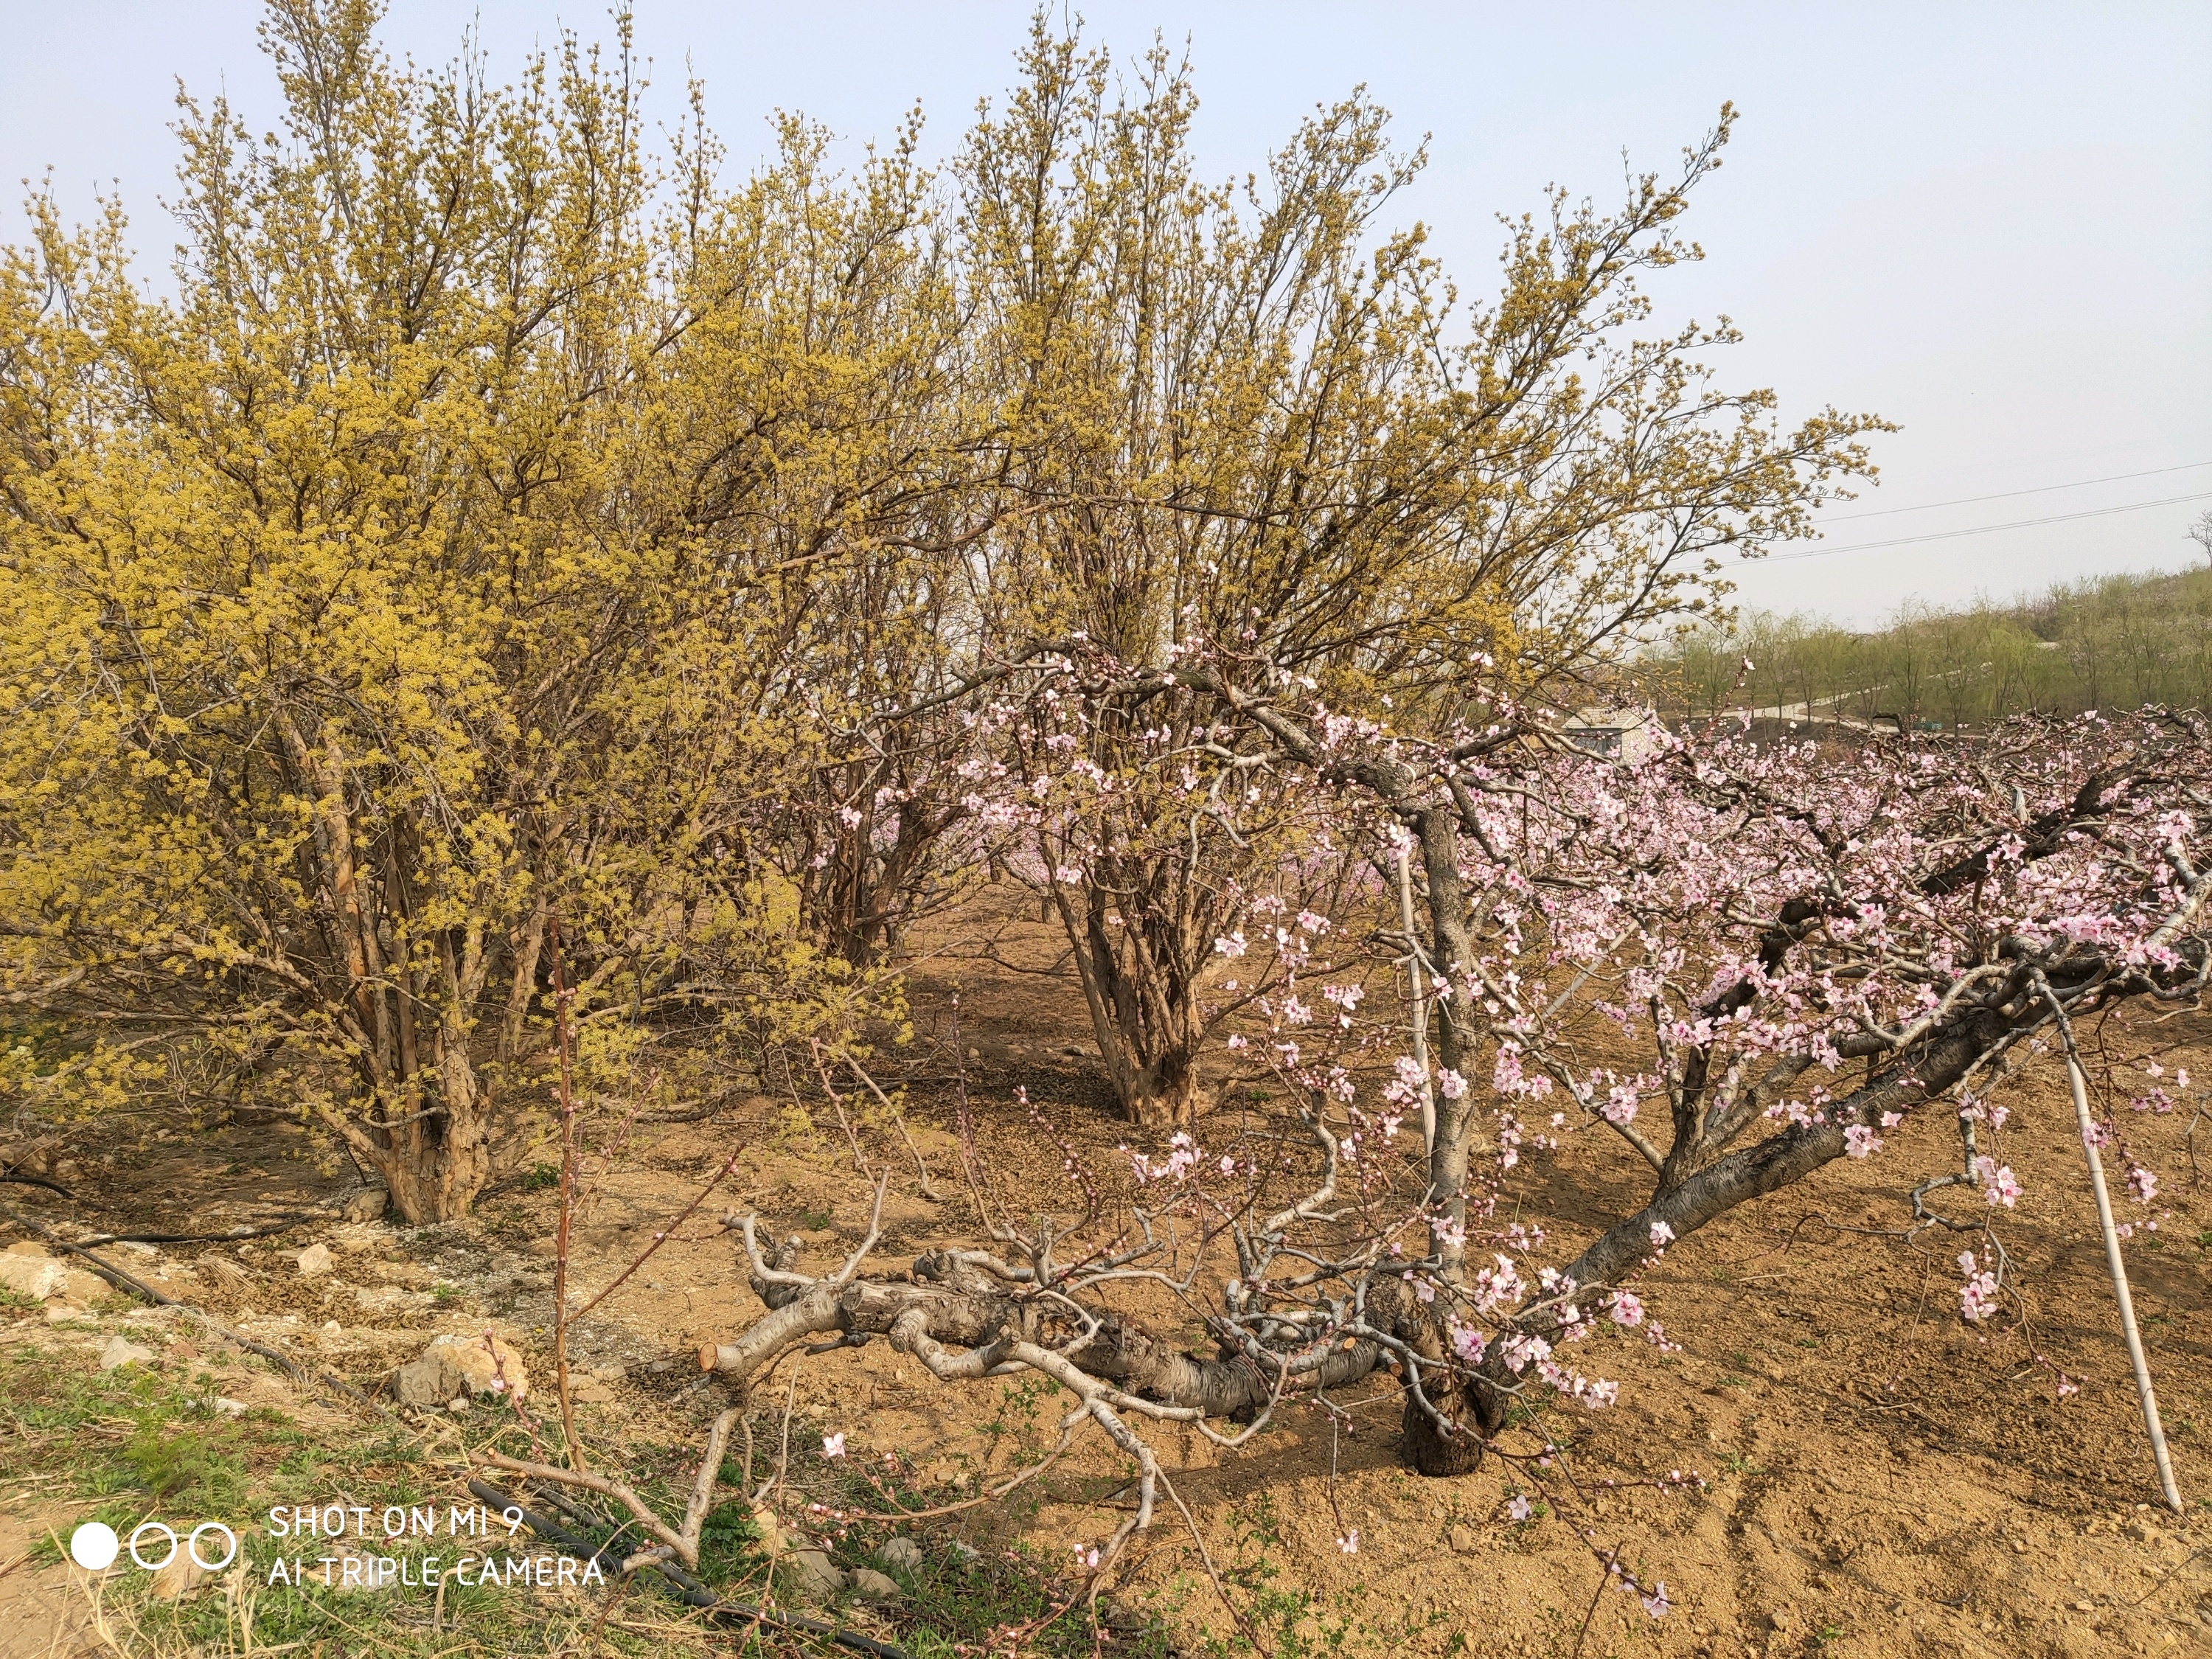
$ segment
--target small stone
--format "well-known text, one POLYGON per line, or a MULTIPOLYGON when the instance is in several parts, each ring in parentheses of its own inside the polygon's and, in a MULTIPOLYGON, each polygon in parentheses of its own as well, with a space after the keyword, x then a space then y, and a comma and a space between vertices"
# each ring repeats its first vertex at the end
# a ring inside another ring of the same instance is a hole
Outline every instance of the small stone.
POLYGON ((921 1547, 913 1539, 902 1536, 887 1540, 877 1552, 878 1558, 889 1568, 910 1573, 920 1570, 923 1558, 921 1547))
POLYGON ((954 1562, 963 1568, 972 1566, 981 1560, 980 1553, 963 1540, 953 1539, 946 1546, 948 1554, 954 1562))
POLYGON ((458 1396, 505 1395, 519 1400, 528 1396, 529 1383, 521 1356, 509 1345, 488 1333, 481 1338, 441 1337, 433 1341, 416 1359, 399 1368, 393 1377, 395 1395, 401 1404, 425 1407, 442 1406, 458 1396))
POLYGON ((192 1558, 188 1548, 179 1546, 163 1565, 154 1575, 150 1587, 151 1600, 157 1601, 173 1601, 180 1600, 203 1583, 210 1575, 192 1558))
POLYGON ((18 1246, 0 1255, 0 1288, 32 1300, 44 1302, 63 1290, 68 1271, 64 1264, 42 1254, 33 1255, 18 1246))
POLYGON ((453 1413, 465 1413, 469 1407, 469 1400, 465 1395, 457 1396, 447 1402, 445 1409, 453 1413))
POLYGON ((353 1195, 341 1210, 342 1218, 348 1222, 362 1223, 375 1221, 384 1214, 389 1201, 388 1191, 381 1187, 368 1187, 353 1195))
POLYGON ((325 1245, 319 1242, 298 1252, 295 1258, 299 1273, 304 1276, 317 1276, 331 1272, 334 1264, 331 1253, 325 1245))
POLYGON ((806 1549, 797 1551, 788 1557, 787 1568, 794 1597, 804 1601, 827 1601, 846 1589, 848 1579, 822 1550, 806 1549))
POLYGON ((155 1357, 150 1350, 133 1343, 118 1334, 112 1338, 101 1353, 99 1366, 103 1372, 116 1370, 132 1364, 150 1364, 155 1357))
POLYGON ((772 1557, 789 1547, 789 1541, 782 1531, 780 1518, 773 1509, 763 1504, 755 1507, 751 1513, 751 1522, 763 1550, 772 1557))
POLYGON ((1449 1547, 1455 1553, 1472 1553, 1478 1547, 1477 1536, 1473 1528, 1463 1523, 1450 1526, 1447 1536, 1449 1547))
POLYGON ((626 1366, 619 1363, 608 1363, 592 1366, 588 1373, 593 1379, 605 1383, 620 1383, 625 1380, 628 1373, 626 1366))
POLYGON ((903 1595, 900 1586, 885 1574, 871 1568, 860 1567, 854 1571, 852 1577, 854 1587, 860 1594, 871 1599, 896 1599, 903 1595))
POLYGON ((2071 1605, 2074 1611, 2083 1613, 2094 1612, 2094 1603, 2087 1600, 2076 1600, 2071 1605))

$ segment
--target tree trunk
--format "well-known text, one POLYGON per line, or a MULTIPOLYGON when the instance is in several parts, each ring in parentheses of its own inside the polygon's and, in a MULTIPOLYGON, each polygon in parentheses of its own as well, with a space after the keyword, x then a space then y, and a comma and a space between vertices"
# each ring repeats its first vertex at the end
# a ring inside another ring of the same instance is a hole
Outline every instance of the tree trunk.
MULTIPOLYGON (((1432 941, 1431 960, 1439 976, 1437 1012, 1437 1061, 1443 1068, 1465 1074, 1468 1043, 1464 1003, 1471 980, 1467 969, 1474 954, 1467 921, 1467 901, 1458 865, 1457 823, 1452 807, 1438 805, 1421 811, 1413 821, 1423 859, 1432 941)), ((1466 1182, 1476 1128, 1474 1088, 1469 1087, 1455 1099, 1439 1090, 1436 1109, 1436 1131, 1430 1151, 1430 1202, 1443 1207, 1433 1243, 1444 1279, 1456 1283, 1463 1275, 1463 1233, 1466 1218, 1466 1182)))
POLYGON ((1212 1105, 1212 1094, 1198 1080, 1197 1060, 1201 1030, 1192 988, 1194 976, 1165 969, 1133 948, 1136 963, 1125 964, 1108 927, 1104 911, 1096 894, 1090 896, 1079 915, 1063 889, 1052 890, 1117 1104, 1127 1120, 1148 1128, 1187 1127, 1212 1105))

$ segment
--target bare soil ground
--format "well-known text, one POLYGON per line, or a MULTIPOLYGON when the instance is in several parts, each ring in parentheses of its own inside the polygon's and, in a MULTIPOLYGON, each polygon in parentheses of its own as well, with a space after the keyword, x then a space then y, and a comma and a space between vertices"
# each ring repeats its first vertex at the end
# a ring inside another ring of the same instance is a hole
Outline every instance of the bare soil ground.
MULTIPOLYGON (((1397 1468, 1398 1393, 1387 1376, 1344 1399, 1350 1428, 1303 1406, 1237 1453, 1170 1433, 1164 1458, 1218 1567, 1272 1568, 1356 1648, 1499 1654, 2093 1656, 2212 1652, 2212 1188, 2192 1178, 2185 1113, 2125 1123, 2166 1186, 2129 1253, 2136 1294, 2189 1516, 2160 1509, 2062 1077, 2048 1066, 2008 1085, 2004 1152, 2027 1194, 1999 1223, 2021 1299, 1984 1329, 1960 1322, 1954 1235, 1899 1238, 1913 1181, 1952 1162, 1956 1140, 1940 1111, 1899 1128, 1881 1157, 1840 1164, 1682 1241, 1649 1275, 1642 1293, 1683 1352, 1612 1340, 1577 1353, 1579 1368, 1621 1380, 1616 1407, 1549 1418, 1571 1448, 1529 1520, 1511 1519, 1512 1498, 1542 1496, 1520 1468, 1494 1459, 1464 1480, 1424 1480, 1397 1468), (1657 1621, 1601 1577, 1583 1528, 1668 1589, 1674 1610, 1657 1621), (1639 1485, 1680 1470, 1706 1483, 1686 1492, 1639 1485), (2060 1401, 2056 1370, 2081 1382, 2060 1401)), ((573 1260, 586 1290, 605 1284, 733 1150, 744 1149, 739 1173, 573 1337, 586 1437, 690 1438, 718 1403, 691 1353, 759 1316, 736 1240, 708 1218, 736 1208, 805 1240, 805 1265, 831 1266, 865 1231, 867 1198, 845 1137, 817 1102, 814 1136, 789 1133, 788 1103, 761 1097, 701 1122, 641 1125, 581 1217, 573 1260)), ((1062 1159, 1015 1098, 1021 1087, 1109 1182, 1158 1139, 1114 1120, 1073 986, 1048 974, 1054 937, 1007 910, 980 909, 949 929, 916 975, 908 1117, 944 1199, 925 1201, 896 1138, 871 1132, 861 1150, 895 1171, 878 1262, 890 1271, 922 1247, 975 1237, 975 1215, 957 1178, 951 1126, 963 1078, 985 1168, 1004 1200, 1066 1208, 1062 1159), (1005 933, 998 963, 952 953, 986 927, 1005 933)), ((372 1384, 437 1333, 504 1334, 529 1354, 540 1399, 547 1395, 553 1194, 529 1182, 527 1158, 464 1225, 410 1231, 319 1219, 277 1240, 115 1255, 257 1338, 372 1384), (322 1239, 333 1270, 303 1277, 288 1253, 322 1239)), ((199 1136, 151 1133, 155 1116, 90 1129, 69 1152, 97 1213, 19 1187, 0 1196, 55 1224, 191 1231, 293 1206, 325 1216, 358 1182, 317 1171, 320 1144, 289 1126, 236 1126, 199 1136)), ((842 1431, 856 1455, 898 1452, 949 1492, 1006 1449, 1036 1403, 991 1387, 948 1390, 879 1343, 787 1363, 758 1394, 764 1443, 789 1401, 795 1439, 842 1431)), ((52 1365, 89 1368, 114 1332, 137 1328, 166 1354, 221 1368, 221 1389, 344 1434, 344 1413, 218 1353, 202 1354, 179 1321, 107 1305, 78 1313, 15 1308, 0 1340, 52 1365)), ((1114 1466, 1095 1446, 1054 1473, 1035 1506, 947 1522, 987 1550, 1019 1539, 1053 1553, 1102 1540, 1126 1513, 1114 1466)), ((68 1568, 10 1567, 32 1534, 70 1516, 33 1474, 0 1492, 0 1653, 69 1652, 54 1598, 68 1568)), ((1611 1145, 1579 1136, 1533 1162, 1519 1192, 1563 1254, 1634 1201, 1639 1178, 1611 1145)), ((1144 1541, 1122 1595, 1193 1641, 1230 1627, 1189 1535, 1170 1510, 1144 1541)), ((2133 1032, 2212 1079, 2212 1020, 2193 1014, 2133 1032)), ((483 1437, 465 1413, 424 1431, 459 1444, 483 1437)), ((1188 1311, 1158 1305, 1153 1318, 1188 1327, 1188 1311)), ((2212 1177, 2212 1123, 2195 1137, 2212 1177)))

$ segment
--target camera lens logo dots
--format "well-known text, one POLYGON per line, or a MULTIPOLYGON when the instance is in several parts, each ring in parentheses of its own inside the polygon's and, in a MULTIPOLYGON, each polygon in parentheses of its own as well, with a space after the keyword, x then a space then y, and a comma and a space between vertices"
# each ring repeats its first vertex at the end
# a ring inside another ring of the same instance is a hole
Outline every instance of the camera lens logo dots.
MULTIPOLYGON (((112 1528, 94 1521, 78 1526, 70 1536, 70 1557, 82 1570, 103 1572, 114 1564, 124 1546, 112 1528)), ((221 1522, 206 1522, 195 1528, 184 1545, 194 1563, 205 1571, 220 1571, 236 1558, 238 1546, 234 1533, 221 1522), (203 1538, 220 1537, 225 1551, 219 1559, 207 1559, 202 1551, 203 1538)), ((173 1529, 159 1521, 147 1521, 132 1532, 127 1547, 133 1563, 143 1570, 158 1571, 175 1556, 179 1540, 173 1529), (163 1550, 155 1559, 149 1559, 143 1550, 163 1550)))
POLYGON ((94 1522, 79 1525, 71 1534, 69 1549, 70 1557, 76 1565, 88 1571, 102 1571, 113 1564, 120 1548, 118 1536, 112 1528, 101 1522, 94 1522))

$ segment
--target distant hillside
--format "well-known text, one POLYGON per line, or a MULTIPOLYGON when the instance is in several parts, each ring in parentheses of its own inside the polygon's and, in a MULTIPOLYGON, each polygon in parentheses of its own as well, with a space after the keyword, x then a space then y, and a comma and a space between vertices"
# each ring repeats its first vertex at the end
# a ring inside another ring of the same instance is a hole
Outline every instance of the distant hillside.
POLYGON ((2212 568, 2168 574, 2120 575, 2059 585, 2039 597, 1949 611, 1910 603, 1878 632, 1854 633, 1814 617, 1753 613, 1729 630, 1703 629, 1683 634, 1647 658, 1647 693, 1669 719, 1699 718, 1747 708, 1765 720, 1852 726, 1894 718, 1905 725, 1970 730, 2024 710, 2069 714, 2094 708, 2131 708, 2147 703, 2212 708, 2212 568), (1747 656, 1755 665, 1737 684, 1742 659, 1747 656))

